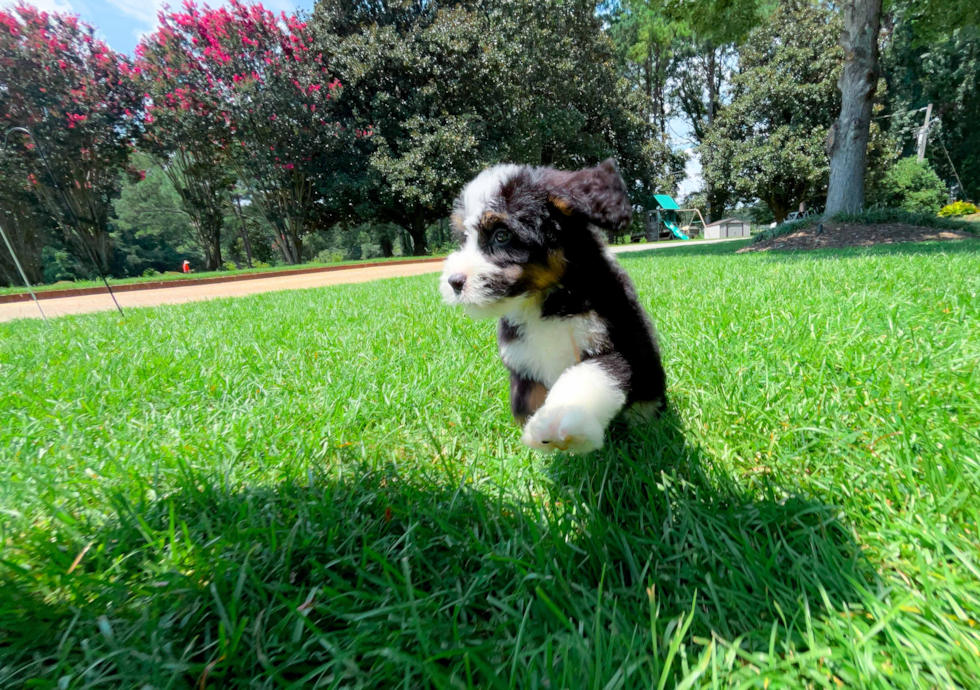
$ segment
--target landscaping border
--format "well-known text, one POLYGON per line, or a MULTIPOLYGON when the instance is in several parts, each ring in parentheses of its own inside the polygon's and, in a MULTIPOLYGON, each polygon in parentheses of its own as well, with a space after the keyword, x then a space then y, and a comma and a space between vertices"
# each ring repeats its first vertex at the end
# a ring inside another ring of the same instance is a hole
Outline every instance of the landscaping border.
MULTIPOLYGON (((162 281, 153 281, 112 285, 113 292, 123 292, 200 285, 315 273, 339 271, 371 267, 440 262, 444 261, 446 257, 358 263, 335 266, 323 266, 300 269, 247 273, 209 278, 199 278, 177 279, 162 281)), ((59 290, 36 291, 36 295, 39 300, 107 293, 106 287, 88 287, 59 290)), ((0 294, 0 304, 27 301, 31 301, 29 292, 0 294)))

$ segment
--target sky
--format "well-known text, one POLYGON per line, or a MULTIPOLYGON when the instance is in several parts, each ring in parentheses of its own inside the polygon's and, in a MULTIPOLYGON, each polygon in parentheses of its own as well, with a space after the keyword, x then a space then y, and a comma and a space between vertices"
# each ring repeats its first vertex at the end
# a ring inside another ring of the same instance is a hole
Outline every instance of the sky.
MULTIPOLYGON (((119 52, 131 54, 143 34, 152 32, 156 25, 156 16, 159 9, 168 4, 175 9, 180 9, 183 0, 129 0, 27 0, 31 4, 43 10, 76 13, 85 21, 97 28, 111 48, 119 52)), ((269 9, 278 12, 282 10, 289 12, 297 9, 312 10, 313 0, 264 0, 263 4, 269 9)), ((206 4, 214 6, 221 4, 220 0, 212 0, 206 4)), ((1 2, 6 6, 12 2, 1 2)))
MULTIPOLYGON (((174 8, 180 8, 182 0, 147 0, 27 0, 44 11, 73 12, 98 29, 111 48, 131 55, 142 35, 152 32, 157 23, 156 18, 158 10, 168 4, 174 8)), ((685 169, 685 173, 680 179, 678 198, 683 199, 688 193, 702 189, 701 167, 696 157, 689 157, 685 169)), ((311 11, 315 0, 264 0, 263 4, 274 12, 301 10, 311 11)), ((681 118, 672 117, 669 123, 676 147, 687 149, 691 145, 689 127, 681 118)), ((221 0, 211 0, 208 4, 215 6, 221 4, 221 0)), ((3 6, 13 4, 8 0, 0 0, 3 6)), ((199 0, 199 4, 205 4, 204 0, 199 0)))

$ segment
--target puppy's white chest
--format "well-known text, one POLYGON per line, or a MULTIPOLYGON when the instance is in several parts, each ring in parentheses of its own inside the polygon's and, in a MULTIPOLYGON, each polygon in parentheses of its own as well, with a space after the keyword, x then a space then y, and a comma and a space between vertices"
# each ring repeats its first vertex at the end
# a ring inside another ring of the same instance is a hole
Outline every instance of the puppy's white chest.
POLYGON ((544 318, 534 316, 517 320, 511 315, 506 318, 519 330, 519 336, 499 347, 502 361, 511 369, 540 382, 550 389, 565 370, 577 363, 584 356, 597 353, 606 341, 606 328, 602 321, 594 314, 562 318, 544 318))

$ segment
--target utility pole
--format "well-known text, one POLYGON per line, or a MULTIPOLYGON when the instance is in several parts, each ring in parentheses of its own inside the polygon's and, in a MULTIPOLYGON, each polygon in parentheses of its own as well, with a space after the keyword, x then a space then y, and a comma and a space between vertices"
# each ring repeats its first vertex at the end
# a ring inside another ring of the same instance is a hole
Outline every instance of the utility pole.
POLYGON ((925 158, 926 147, 928 139, 928 133, 933 105, 931 103, 926 107, 925 121, 923 126, 919 133, 918 144, 918 152, 917 159, 919 162, 923 162, 925 158))

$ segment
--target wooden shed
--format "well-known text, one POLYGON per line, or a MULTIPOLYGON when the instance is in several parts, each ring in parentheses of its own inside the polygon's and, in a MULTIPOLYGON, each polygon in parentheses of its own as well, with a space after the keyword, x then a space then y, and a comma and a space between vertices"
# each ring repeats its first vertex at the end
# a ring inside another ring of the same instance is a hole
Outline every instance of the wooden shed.
POLYGON ((749 222, 733 218, 728 218, 706 225, 704 229, 704 239, 715 239, 733 237, 746 237, 750 236, 750 226, 749 222))

